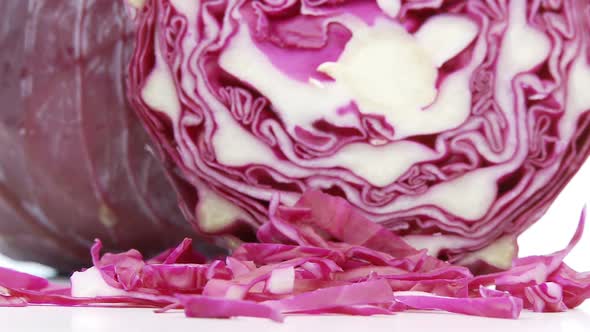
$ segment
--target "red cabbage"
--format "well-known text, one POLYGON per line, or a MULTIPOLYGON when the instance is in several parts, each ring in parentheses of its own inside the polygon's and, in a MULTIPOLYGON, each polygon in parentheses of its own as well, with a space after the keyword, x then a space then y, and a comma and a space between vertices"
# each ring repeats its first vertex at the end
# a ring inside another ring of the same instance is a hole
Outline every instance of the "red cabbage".
MULTIPOLYGON (((590 99, 585 91, 590 84, 590 4, 587 0, 535 1, 519 0, 335 1, 288 0, 204 1, 146 0, 137 5, 137 46, 130 63, 129 97, 153 138, 194 188, 183 192, 181 203, 186 216, 204 233, 233 233, 245 240, 253 239, 248 229, 259 229, 258 236, 271 241, 265 223, 273 194, 279 192, 282 205, 293 205, 306 190, 315 189, 344 198, 362 215, 396 233, 379 244, 370 238, 358 238, 354 222, 333 235, 340 240, 394 253, 413 251, 396 239, 400 237, 413 247, 427 250, 433 256, 466 266, 479 273, 508 269, 517 252, 516 237, 541 216, 589 154, 590 99)), ((267 227, 280 229, 285 241, 319 245, 302 231, 299 239, 276 221, 267 227)))
POLYGON ((179 296, 180 302, 185 309, 187 317, 228 318, 234 316, 243 316, 267 318, 280 322, 284 320, 279 312, 266 305, 250 301, 232 300, 196 295, 198 296, 179 296))
POLYGON ((335 313, 357 315, 393 314, 408 310, 436 310, 498 318, 518 318, 523 308, 541 312, 566 311, 590 297, 590 278, 562 262, 579 240, 584 227, 585 211, 567 248, 548 255, 517 258, 516 236, 537 220, 587 156, 590 100, 583 91, 589 84, 589 1, 527 1, 523 0, 421 1, 219 1, 137 0, 131 13, 137 17, 136 48, 129 67, 128 90, 130 99, 160 151, 173 165, 166 174, 175 181, 185 216, 203 233, 221 234, 233 253, 224 260, 208 260, 194 251, 190 238, 148 260, 137 249, 101 255, 102 241, 96 240, 91 252, 93 267, 74 273, 68 288, 25 274, 0 268, 0 307, 45 304, 73 306, 105 305, 154 307, 158 313, 182 308, 187 316, 221 318, 248 316, 283 321, 283 315, 335 313))
POLYGON ((39 261, 69 274, 73 268, 89 264, 87 253, 95 237, 100 237, 110 250, 138 249, 151 255, 173 245, 193 232, 178 209, 174 190, 169 181, 162 164, 154 154, 147 134, 126 101, 125 85, 126 67, 134 46, 134 31, 132 22, 126 14, 125 0, 95 1, 67 0, 1 0, 0 6, 0 139, 0 252, 19 259, 39 261))
POLYGON ((400 292, 395 294, 395 300, 403 305, 413 309, 432 310, 442 310, 450 312, 471 315, 501 318, 517 318, 522 308, 522 300, 509 295, 505 296, 470 298, 464 298, 442 297, 420 292, 400 292))

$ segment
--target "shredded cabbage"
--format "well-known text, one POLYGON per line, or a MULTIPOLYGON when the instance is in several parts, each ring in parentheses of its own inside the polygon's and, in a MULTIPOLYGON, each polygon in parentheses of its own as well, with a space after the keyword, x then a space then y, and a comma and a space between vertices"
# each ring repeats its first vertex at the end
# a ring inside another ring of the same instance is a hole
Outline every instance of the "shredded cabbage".
POLYGON ((563 259, 578 242, 584 228, 585 212, 581 216, 578 228, 566 249, 547 256, 533 256, 515 259, 510 269, 504 271, 475 276, 465 267, 452 265, 413 248, 399 238, 392 242, 393 233, 365 218, 344 199, 316 191, 305 193, 297 204, 291 207, 279 205, 278 195, 273 198, 268 222, 261 227, 259 234, 274 240, 260 243, 246 243, 237 248, 224 260, 205 261, 194 253, 189 239, 162 254, 146 261, 137 250, 114 254, 100 254, 101 243, 98 239, 90 252, 95 266, 73 274, 70 287, 60 287, 41 278, 0 268, 0 306, 22 306, 32 304, 47 304, 73 306, 95 305, 150 306, 161 312, 174 309, 183 309, 188 317, 227 318, 237 316, 262 317, 282 322, 284 315, 301 313, 314 314, 334 313, 356 315, 388 315, 407 310, 440 310, 462 314, 501 318, 518 318, 523 308, 535 311, 565 311, 578 305, 590 296, 590 280, 587 273, 578 273, 563 263, 563 259), (355 224, 355 232, 346 231, 355 224))

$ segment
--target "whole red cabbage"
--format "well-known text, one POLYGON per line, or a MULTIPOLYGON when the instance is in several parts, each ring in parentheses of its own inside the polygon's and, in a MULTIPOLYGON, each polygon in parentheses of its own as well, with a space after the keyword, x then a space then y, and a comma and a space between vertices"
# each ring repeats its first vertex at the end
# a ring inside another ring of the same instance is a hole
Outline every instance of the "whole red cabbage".
POLYGON ((135 115, 127 105, 124 81, 127 63, 133 48, 134 33, 131 20, 126 16, 125 1, 47 0, 39 1, 1 0, 0 8, 0 251, 15 258, 40 261, 66 271, 89 263, 87 252, 96 237, 104 238, 106 247, 118 250, 134 247, 154 253, 172 245, 191 231, 177 207, 176 196, 159 160, 151 153, 147 135, 135 115))
MULTIPOLYGON (((195 187, 183 192, 183 211, 203 232, 224 233, 241 224, 255 229, 265 221, 271 196, 279 191, 282 204, 291 205, 309 188, 343 197, 370 219, 403 236, 412 246, 429 249, 430 254, 481 270, 507 269, 516 253, 515 237, 538 220, 588 155, 590 147, 590 99, 589 0, 467 0, 341 1, 319 0, 206 0, 200 1, 148 0, 135 2, 138 28, 137 46, 130 64, 129 94, 144 123, 166 155, 195 187)), ((249 238, 249 232, 236 234, 249 238)))

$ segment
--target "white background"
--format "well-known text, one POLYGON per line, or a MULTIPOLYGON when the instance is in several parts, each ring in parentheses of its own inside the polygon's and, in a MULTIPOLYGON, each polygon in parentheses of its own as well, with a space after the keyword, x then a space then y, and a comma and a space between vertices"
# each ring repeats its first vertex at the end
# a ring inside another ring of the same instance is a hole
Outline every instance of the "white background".
MULTIPOLYGON (((123 331, 127 332, 174 331, 258 332, 271 331, 336 331, 340 332, 351 331, 357 332, 398 331, 410 332, 417 331, 451 331, 455 332, 470 331, 492 331, 575 332, 590 331, 590 303, 586 303, 577 309, 565 313, 543 314, 524 312, 519 320, 494 319, 439 313, 414 312, 397 314, 389 317, 304 316, 288 317, 284 325, 260 319, 240 318, 228 320, 202 319, 187 319, 179 312, 163 314, 154 314, 151 309, 73 308, 40 307, 18 308, 0 308, 0 328, 4 331, 72 331, 76 332, 89 331, 123 331)), ((590 195, 590 160, 582 168, 558 198, 544 217, 519 238, 520 256, 536 254, 547 254, 565 247, 575 230, 582 207, 589 201, 590 195)), ((578 271, 590 271, 590 229, 587 230, 580 243, 566 259, 567 263, 578 271)), ((8 266, 30 272, 46 275, 52 271, 36 264, 22 264, 11 261, 4 257, 0 257, 0 266, 8 266)))

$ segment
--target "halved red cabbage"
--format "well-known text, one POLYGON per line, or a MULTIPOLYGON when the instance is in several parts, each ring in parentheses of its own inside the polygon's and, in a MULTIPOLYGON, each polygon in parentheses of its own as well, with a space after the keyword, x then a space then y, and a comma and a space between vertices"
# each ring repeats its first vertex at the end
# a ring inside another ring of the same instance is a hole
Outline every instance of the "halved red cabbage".
MULTIPOLYGON (((390 314, 411 309, 432 310, 499 318, 518 318, 524 307, 536 311, 564 311, 577 305, 590 296, 588 273, 578 273, 563 263, 563 259, 576 244, 583 230, 585 214, 582 214, 577 231, 567 248, 547 256, 532 256, 515 260, 511 268, 502 272, 474 277, 468 269, 440 261, 417 250, 398 252, 387 247, 376 247, 368 242, 356 245, 344 242, 339 238, 351 219, 358 225, 358 238, 373 238, 377 244, 389 238, 384 228, 354 213, 353 207, 343 199, 316 192, 306 192, 295 207, 274 206, 267 224, 274 239, 295 235, 298 239, 314 237, 317 244, 293 243, 289 240, 275 242, 243 244, 224 262, 219 260, 203 263, 200 257, 192 259, 190 240, 185 240, 176 248, 167 251, 153 259, 144 260, 139 252, 133 250, 122 253, 100 255, 101 243, 97 240, 91 252, 95 266, 71 275, 71 288, 61 288, 43 279, 0 268, 0 306, 23 306, 28 304, 150 306, 161 312, 173 309, 183 309, 188 317, 227 318, 237 316, 263 317, 282 322, 284 314, 313 314, 334 313, 356 315, 390 314), (310 199, 323 203, 322 217, 318 218, 310 199), (271 220, 280 220, 285 228, 273 228, 271 220), (355 279, 341 277, 354 271, 355 279), (293 218, 295 208, 298 217, 293 218)), ((400 238, 400 245, 408 245, 400 238)), ((273 198, 273 206, 279 198, 273 198)))
POLYGON ((133 48, 134 31, 132 22, 126 13, 125 0, 96 1, 76 0, 1 0, 0 6, 0 120, 0 252, 19 259, 40 261, 68 273, 89 263, 87 252, 95 237, 101 237, 110 250, 139 249, 149 254, 154 254, 176 243, 192 232, 179 211, 174 190, 169 183, 160 161, 150 151, 149 139, 133 111, 128 107, 125 90, 126 67, 133 48))
MULTIPOLYGON (((586 91, 590 85, 589 0, 531 1, 523 0, 417 1, 233 0, 211 1, 146 0, 137 5, 137 46, 130 64, 129 94, 134 106, 159 146, 194 187, 183 192, 183 211, 202 232, 219 234, 231 231, 247 240, 251 233, 235 231, 238 224, 257 229, 266 219, 272 195, 279 192, 282 204, 292 205, 310 188, 343 197, 371 220, 398 234, 414 247, 427 249, 431 255, 467 266, 479 272, 507 269, 517 252, 515 237, 537 220, 584 161, 590 150, 590 96, 586 91)), ((339 239, 363 245, 370 239, 355 239, 355 227, 348 225, 339 239)), ((271 223, 287 240, 300 241, 278 223, 271 223)), ((400 245, 392 238, 382 246, 400 245)), ((302 242, 317 245, 311 238, 302 242)))

